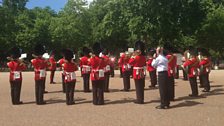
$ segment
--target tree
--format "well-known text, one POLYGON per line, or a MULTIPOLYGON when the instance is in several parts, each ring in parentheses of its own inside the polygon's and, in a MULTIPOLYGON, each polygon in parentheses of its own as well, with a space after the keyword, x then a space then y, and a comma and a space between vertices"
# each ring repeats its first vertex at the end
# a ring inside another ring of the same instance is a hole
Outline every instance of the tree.
POLYGON ((215 8, 213 12, 208 13, 207 18, 207 19, 201 28, 199 32, 197 37, 198 41, 201 46, 215 50, 215 51, 220 53, 223 52, 224 46, 224 26, 224 9, 223 5, 221 5, 217 8, 215 8))

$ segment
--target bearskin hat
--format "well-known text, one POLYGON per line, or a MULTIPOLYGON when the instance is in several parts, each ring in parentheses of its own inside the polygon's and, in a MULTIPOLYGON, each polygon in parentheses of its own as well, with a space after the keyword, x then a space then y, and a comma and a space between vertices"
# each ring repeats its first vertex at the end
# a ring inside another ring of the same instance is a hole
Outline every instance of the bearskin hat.
POLYGON ((21 56, 22 50, 18 47, 14 46, 16 47, 11 48, 9 52, 10 52, 10 57, 13 59, 17 59, 21 56))
POLYGON ((108 55, 109 54, 109 50, 108 49, 104 49, 102 53, 104 55, 108 55))
POLYGON ((143 56, 144 54, 145 56, 145 44, 141 41, 140 40, 136 42, 135 45, 135 50, 140 50, 143 56))
POLYGON ((67 61, 71 61, 73 59, 74 55, 75 54, 71 51, 73 50, 67 49, 65 50, 64 51, 64 57, 67 61))
POLYGON ((46 52, 45 47, 41 44, 37 44, 34 48, 34 53, 36 56, 40 56, 44 54, 46 52))
POLYGON ((209 51, 207 49, 203 48, 201 48, 200 51, 202 56, 208 56, 206 57, 210 56, 209 51))
POLYGON ((190 51, 189 52, 191 56, 197 56, 198 54, 198 53, 197 49, 193 48, 192 48, 188 50, 190 51))
POLYGON ((84 46, 82 50, 82 54, 85 55, 89 55, 90 51, 90 49, 89 48, 84 46))
POLYGON ((102 51, 102 47, 100 43, 96 42, 98 43, 94 43, 94 45, 92 47, 93 53, 98 56, 102 51))

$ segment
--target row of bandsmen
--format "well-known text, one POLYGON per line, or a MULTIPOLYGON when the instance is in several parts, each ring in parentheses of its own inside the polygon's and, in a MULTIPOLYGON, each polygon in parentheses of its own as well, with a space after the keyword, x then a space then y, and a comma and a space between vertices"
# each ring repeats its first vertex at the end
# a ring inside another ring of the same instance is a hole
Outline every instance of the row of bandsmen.
MULTIPOLYGON (((176 58, 172 53, 167 51, 163 51, 162 47, 157 48, 156 52, 151 50, 148 54, 149 58, 146 62, 145 46, 143 42, 139 41, 135 43, 135 50, 133 54, 126 53, 121 56, 122 59, 119 61, 122 67, 123 79, 124 87, 124 91, 130 91, 130 77, 131 65, 133 69, 133 77, 135 82, 137 99, 135 103, 140 104, 144 103, 145 71, 146 66, 150 74, 151 82, 151 87, 155 87, 157 83, 157 72, 158 74, 158 82, 160 91, 161 105, 156 108, 169 108, 170 101, 174 100, 175 93, 174 88, 174 80, 176 64, 176 58)), ((104 104, 104 92, 109 92, 109 75, 110 69, 109 57, 107 56, 108 52, 107 50, 104 51, 99 43, 94 43, 92 50, 92 54, 89 48, 85 47, 83 49, 84 56, 80 59, 80 63, 84 85, 84 92, 90 92, 89 85, 89 78, 92 82, 93 100, 93 104, 98 105, 104 104)), ((66 48, 63 52, 63 58, 59 62, 63 70, 62 74, 63 90, 66 94, 66 103, 69 105, 74 104, 74 90, 76 81, 76 77, 75 72, 77 69, 77 65, 73 61, 73 52, 66 48)), ((35 89, 36 103, 39 105, 46 104, 43 99, 45 89, 46 71, 47 67, 49 67, 49 63, 42 57, 45 52, 45 48, 41 45, 37 45, 34 50, 34 55, 35 59, 31 60, 35 71, 35 89)), ((11 95, 13 104, 21 104, 20 97, 21 86, 22 80, 22 76, 21 71, 25 69, 26 67, 23 61, 19 60, 21 53, 19 48, 13 48, 10 58, 11 60, 8 64, 10 70, 11 95)), ((205 58, 208 54, 206 50, 202 51, 201 53, 204 57, 201 61, 194 62, 195 51, 191 50, 190 52, 192 58, 187 59, 184 65, 185 71, 187 71, 189 78, 192 89, 192 94, 189 96, 198 96, 196 84, 195 79, 190 79, 197 76, 197 74, 191 73, 196 71, 200 68, 202 79, 205 86, 205 91, 209 91, 208 87, 209 83, 208 78, 210 62, 208 58, 205 58)), ((50 83, 54 83, 52 78, 50 83)))

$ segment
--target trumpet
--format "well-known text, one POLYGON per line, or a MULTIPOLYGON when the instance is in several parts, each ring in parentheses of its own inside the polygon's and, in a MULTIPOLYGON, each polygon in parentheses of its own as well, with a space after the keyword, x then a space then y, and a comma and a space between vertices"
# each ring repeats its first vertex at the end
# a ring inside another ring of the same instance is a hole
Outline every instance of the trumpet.
POLYGON ((14 60, 19 62, 20 66, 29 64, 29 62, 25 61, 23 60, 25 59, 21 59, 17 58, 19 59, 14 59, 11 57, 7 57, 7 60, 11 61, 15 61, 14 60))

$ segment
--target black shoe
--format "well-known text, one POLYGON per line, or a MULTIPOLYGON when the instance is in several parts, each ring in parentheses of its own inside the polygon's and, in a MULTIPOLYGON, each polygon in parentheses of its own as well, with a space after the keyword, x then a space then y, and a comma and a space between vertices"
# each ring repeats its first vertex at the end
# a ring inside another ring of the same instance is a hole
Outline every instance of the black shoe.
POLYGON ((190 97, 198 97, 198 95, 193 94, 189 94, 190 97))
POLYGON ((175 99, 173 98, 171 99, 169 100, 171 101, 175 101, 175 99))
POLYGON ((200 85, 199 88, 204 88, 204 86, 200 85))
POLYGON ((169 105, 165 106, 163 106, 160 105, 155 107, 157 109, 169 109, 169 105))
POLYGON ((149 88, 157 88, 154 86, 150 85, 149 88))
POLYGON ((15 105, 20 105, 24 103, 21 101, 17 102, 12 104, 15 105))
POLYGON ((83 92, 88 93, 92 91, 90 90, 87 90, 83 92))
POLYGON ((67 105, 74 105, 76 103, 74 102, 69 102, 71 103, 67 103, 67 105))
POLYGON ((201 91, 203 92, 208 92, 210 91, 205 89, 203 90, 201 91))
POLYGON ((165 109, 165 106, 163 106, 159 105, 159 106, 154 107, 157 109, 165 109))
POLYGON ((39 105, 45 105, 47 103, 43 101, 44 102, 36 103, 39 105))
POLYGON ((144 104, 143 100, 142 102, 135 101, 134 103, 137 104, 144 104))
POLYGON ((128 92, 129 92, 129 89, 122 89, 119 91, 128 92))
POLYGON ((110 91, 109 90, 105 90, 104 92, 109 93, 110 91))

